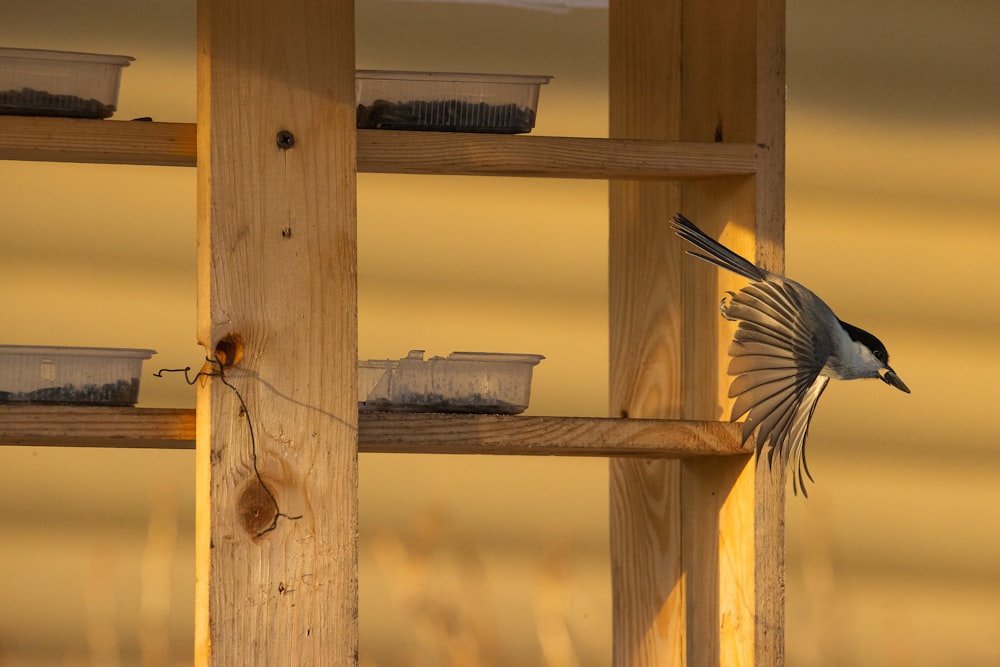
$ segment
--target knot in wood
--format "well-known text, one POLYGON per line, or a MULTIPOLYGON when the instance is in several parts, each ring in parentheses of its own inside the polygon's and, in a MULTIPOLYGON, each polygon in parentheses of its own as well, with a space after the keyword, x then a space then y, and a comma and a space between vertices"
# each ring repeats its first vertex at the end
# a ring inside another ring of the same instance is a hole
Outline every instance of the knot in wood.
POLYGON ((220 339, 216 345, 215 352, 215 359, 226 368, 232 367, 242 359, 244 348, 242 337, 237 333, 231 333, 220 339))
POLYGON ((247 485, 241 494, 237 503, 237 511, 240 524, 244 529, 248 533, 255 539, 274 525, 278 514, 278 510, 273 498, 255 477, 247 485))

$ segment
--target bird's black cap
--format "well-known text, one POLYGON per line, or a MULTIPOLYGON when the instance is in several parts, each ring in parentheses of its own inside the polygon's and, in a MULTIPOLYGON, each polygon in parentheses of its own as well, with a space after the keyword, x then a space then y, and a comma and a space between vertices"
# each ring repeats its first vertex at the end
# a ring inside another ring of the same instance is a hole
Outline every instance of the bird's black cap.
POLYGON ((871 350, 874 357, 884 364, 888 364, 889 355, 885 346, 876 336, 864 330, 843 321, 839 320, 840 324, 844 327, 851 339, 864 345, 871 350))

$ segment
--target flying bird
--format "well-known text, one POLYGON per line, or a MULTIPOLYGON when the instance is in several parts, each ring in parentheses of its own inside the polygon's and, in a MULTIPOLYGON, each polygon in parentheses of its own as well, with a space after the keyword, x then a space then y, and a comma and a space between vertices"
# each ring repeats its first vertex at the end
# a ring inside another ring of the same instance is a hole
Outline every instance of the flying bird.
POLYGON ((765 446, 769 446, 768 461, 771 466, 776 453, 783 464, 793 471, 793 491, 797 494, 799 487, 806 497, 805 478, 813 481, 806 462, 805 445, 809 424, 818 401, 831 378, 842 380, 877 378, 906 393, 911 392, 889 365, 889 354, 881 341, 870 333, 839 319, 825 302, 798 282, 760 268, 710 237, 684 216, 678 213, 670 223, 677 234, 703 252, 687 251, 691 255, 733 272, 752 281, 738 292, 728 292, 721 304, 722 316, 739 324, 729 349, 731 359, 727 373, 733 377, 728 396, 736 399, 731 414, 733 422, 745 416, 741 439, 745 443, 756 433, 756 456, 758 460, 765 446))

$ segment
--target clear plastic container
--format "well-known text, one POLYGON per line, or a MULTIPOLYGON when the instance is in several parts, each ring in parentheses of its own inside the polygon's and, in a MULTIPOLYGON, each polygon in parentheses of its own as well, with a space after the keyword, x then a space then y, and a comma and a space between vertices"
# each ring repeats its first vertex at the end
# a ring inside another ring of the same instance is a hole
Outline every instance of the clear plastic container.
POLYGON ((145 349, 41 346, 0 345, 0 403, 126 406, 134 405, 138 398, 142 362, 155 354, 155 350, 145 349))
POLYGON ((550 81, 552 77, 537 75, 511 75, 429 72, 358 70, 356 74, 357 110, 357 128, 362 129, 381 129, 497 133, 527 133, 534 127, 540 86, 550 81))
POLYGON ((48 50, 0 48, 0 114, 94 118, 109 118, 116 110, 122 69, 135 59, 131 57, 48 50))
POLYGON ((358 362, 359 410, 364 411, 395 411, 518 414, 528 408, 533 367, 545 358, 541 355, 475 352, 454 352, 447 357, 433 357, 424 361, 424 350, 412 350, 405 358, 398 360, 370 360, 358 362))

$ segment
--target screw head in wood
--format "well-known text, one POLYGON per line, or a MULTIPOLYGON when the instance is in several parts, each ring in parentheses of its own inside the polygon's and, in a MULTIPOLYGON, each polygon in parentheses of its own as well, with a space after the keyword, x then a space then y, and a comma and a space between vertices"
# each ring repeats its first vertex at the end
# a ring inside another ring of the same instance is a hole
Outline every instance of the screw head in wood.
POLYGON ((276 143, 279 148, 286 150, 292 148, 295 143, 295 138, 293 133, 287 130, 282 130, 277 133, 276 139, 276 143))

